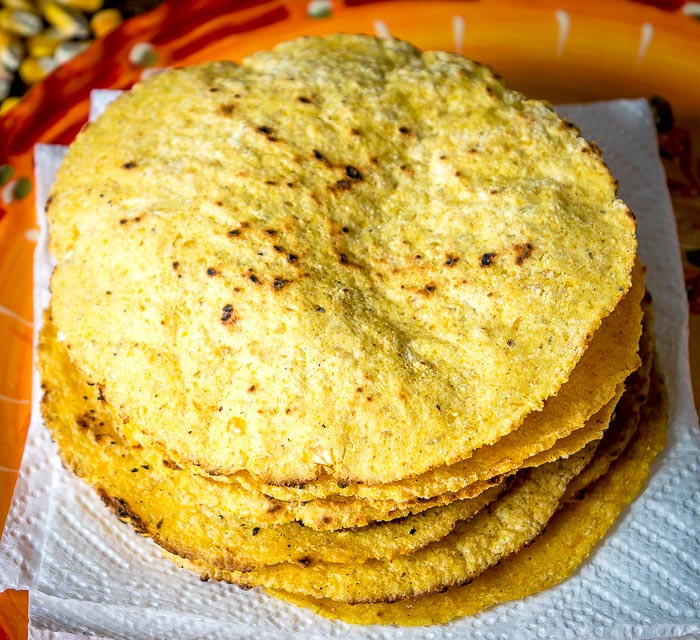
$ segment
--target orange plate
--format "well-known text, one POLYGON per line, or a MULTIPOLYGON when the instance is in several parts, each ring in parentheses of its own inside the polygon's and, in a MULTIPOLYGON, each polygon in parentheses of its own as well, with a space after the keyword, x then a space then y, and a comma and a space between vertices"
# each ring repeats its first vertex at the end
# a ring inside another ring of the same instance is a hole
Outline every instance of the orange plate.
MULTIPOLYGON (((584 3, 573 0, 491 0, 430 2, 353 0, 266 0, 262 1, 198 0, 184 3, 173 1, 127 22, 39 84, 0 120, 0 178, 13 170, 11 182, 0 187, 0 353, 4 364, 0 370, 0 527, 4 523, 21 458, 29 417, 32 321, 32 260, 36 224, 32 193, 25 194, 32 181, 32 147, 36 142, 69 143, 87 118, 89 93, 92 88, 127 88, 150 71, 129 61, 135 44, 151 45, 159 67, 194 63, 223 58, 238 60, 253 52, 301 35, 340 32, 390 33, 422 47, 455 50, 497 68, 513 87, 556 103, 657 95, 665 97, 673 107, 676 123, 660 137, 679 223, 691 306, 691 360, 694 371, 700 364, 695 343, 700 332, 700 197, 700 163, 696 154, 700 139, 700 22, 693 15, 698 5, 677 0, 590 0, 584 3)), ((0 595, 0 638, 26 638, 26 595, 8 592, 0 595)))

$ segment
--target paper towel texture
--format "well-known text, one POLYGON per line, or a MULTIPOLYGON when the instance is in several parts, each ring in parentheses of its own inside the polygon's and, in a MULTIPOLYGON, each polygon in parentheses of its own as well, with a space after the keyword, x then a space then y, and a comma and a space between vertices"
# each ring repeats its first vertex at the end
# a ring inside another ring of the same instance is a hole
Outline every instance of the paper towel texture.
MULTIPOLYGON (((548 638, 679 638, 700 632, 700 434, 692 396, 687 346, 687 305, 674 218, 658 154, 653 120, 645 100, 561 107, 558 111, 599 144, 609 167, 620 182, 620 193, 637 217, 641 256, 648 268, 647 282, 655 303, 655 327, 660 363, 668 383, 670 408, 669 445, 655 465, 648 486, 577 573, 560 587, 441 626, 412 628, 362 627, 329 621, 266 596, 262 592, 211 582, 205 583, 162 558, 156 546, 116 520, 89 488, 64 470, 38 412, 39 389, 35 385, 33 415, 20 476, 0 547, 0 588, 29 589, 32 638, 73 637, 49 631, 95 634, 112 638, 249 638, 282 640, 336 638, 365 639, 548 638)), ((39 146, 36 151, 37 205, 42 231, 36 254, 35 318, 47 301, 47 282, 52 264, 46 251, 43 202, 64 151, 61 147, 39 146)), ((95 94, 91 115, 96 115, 115 94, 102 91, 95 94)))

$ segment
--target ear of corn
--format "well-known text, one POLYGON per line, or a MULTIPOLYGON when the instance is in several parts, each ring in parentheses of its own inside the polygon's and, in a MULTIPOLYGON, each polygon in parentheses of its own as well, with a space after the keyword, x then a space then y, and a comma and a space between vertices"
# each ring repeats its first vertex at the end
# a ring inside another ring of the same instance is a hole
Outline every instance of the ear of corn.
MULTIPOLYGON (((110 8, 103 8, 106 0, 0 0, 0 116, 9 111, 19 100, 20 94, 33 84, 43 79, 57 67, 86 50, 94 39, 105 36, 122 22, 122 12, 111 3, 110 8)), ((130 0, 130 8, 133 14, 139 11, 139 1, 130 0)), ((155 53, 149 50, 147 54, 149 63, 156 58, 155 53)), ((143 2, 145 8, 153 8, 153 0, 143 2)), ((115 3, 120 6, 128 3, 115 3)))

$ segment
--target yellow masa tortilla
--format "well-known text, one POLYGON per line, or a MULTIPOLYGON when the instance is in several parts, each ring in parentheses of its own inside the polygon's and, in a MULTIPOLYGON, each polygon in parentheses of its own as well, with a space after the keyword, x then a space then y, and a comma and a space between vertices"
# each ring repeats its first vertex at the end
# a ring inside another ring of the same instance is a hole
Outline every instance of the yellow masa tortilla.
POLYGON ((350 605, 325 599, 316 599, 278 590, 268 590, 271 594, 297 605, 310 608, 320 615, 356 624, 392 624, 408 626, 429 625, 447 622, 457 617, 472 615, 497 604, 525 597, 554 586, 573 574, 616 520, 623 509, 642 490, 654 459, 665 446, 668 412, 666 392, 659 371, 654 369, 649 398, 643 407, 638 433, 620 458, 613 463, 609 471, 590 487, 583 498, 569 503, 548 522, 546 530, 529 546, 486 571, 467 585, 419 598, 388 604, 366 604, 350 605))
POLYGON ((468 520, 503 492, 506 484, 492 486, 472 499, 457 500, 447 506, 427 509, 420 514, 360 528, 326 532, 314 530, 295 521, 265 524, 263 519, 241 518, 236 505, 244 499, 235 489, 163 464, 161 459, 140 447, 133 447, 118 434, 113 416, 98 399, 93 389, 76 375, 64 345, 57 341, 55 329, 49 319, 43 326, 40 343, 41 369, 44 391, 42 406, 45 421, 58 445, 66 465, 92 486, 119 517, 166 548, 186 556, 203 559, 220 567, 247 571, 257 566, 285 562, 363 562, 369 559, 388 559, 414 552, 449 534, 460 521, 468 520))
POLYGON ((160 450, 177 464, 196 464, 212 475, 248 471, 267 484, 300 485, 324 475, 340 483, 389 483, 455 463, 513 431, 565 383, 600 324, 629 289, 636 248, 633 220, 598 152, 546 106, 507 89, 489 69, 451 53, 421 52, 404 42, 351 35, 299 39, 251 57, 241 65, 223 62, 165 72, 133 88, 77 137, 61 167, 48 211, 52 249, 58 262, 52 281, 54 319, 83 378, 96 386, 119 418, 135 425, 143 446, 160 450))

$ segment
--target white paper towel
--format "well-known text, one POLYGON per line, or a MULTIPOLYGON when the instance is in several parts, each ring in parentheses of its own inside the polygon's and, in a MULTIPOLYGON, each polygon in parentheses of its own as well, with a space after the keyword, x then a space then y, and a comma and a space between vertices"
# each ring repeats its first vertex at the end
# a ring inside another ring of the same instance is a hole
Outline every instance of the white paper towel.
MULTIPOLYGON (((485 639, 586 638, 625 639, 678 638, 700 633, 700 435, 692 396, 687 347, 687 307, 675 223, 658 155, 653 121, 645 100, 562 107, 559 111, 602 147, 605 159, 620 182, 620 195, 637 215, 641 257, 649 269, 646 281, 654 299, 657 346, 670 394, 669 446, 655 465, 648 487, 574 576, 554 589, 444 625, 418 628, 364 627, 329 621, 266 596, 258 590, 246 591, 225 584, 205 583, 162 558, 156 546, 116 520, 89 488, 63 469, 36 406, 40 393, 35 381, 33 415, 20 476, 0 547, 0 588, 30 589, 31 638, 73 638, 65 633, 87 633, 112 638, 211 638, 275 640, 343 638, 352 639, 485 639)), ((42 211, 47 189, 65 150, 43 145, 36 150, 38 211, 42 211)), ((43 308, 47 300, 46 284, 50 268, 42 219, 42 237, 37 247, 35 309, 43 308)), ((96 92, 93 116, 114 96, 111 92, 96 92)))

